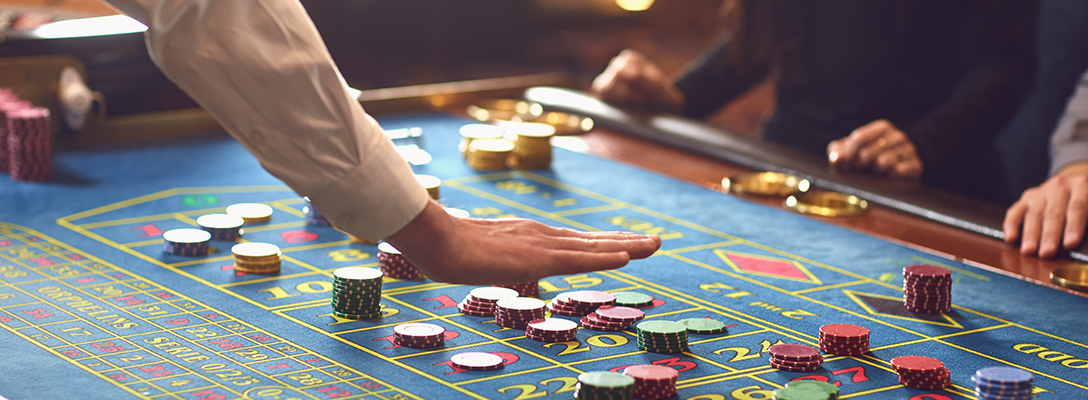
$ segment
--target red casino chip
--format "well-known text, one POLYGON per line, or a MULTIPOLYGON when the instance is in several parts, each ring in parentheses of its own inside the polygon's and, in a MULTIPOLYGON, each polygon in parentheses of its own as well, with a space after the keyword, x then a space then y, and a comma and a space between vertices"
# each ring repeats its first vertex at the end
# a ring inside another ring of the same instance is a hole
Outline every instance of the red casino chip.
POLYGON ((592 318, 597 320, 621 323, 625 323, 629 325, 641 320, 645 317, 645 312, 636 308, 617 306, 601 306, 593 313, 589 314, 592 318))
POLYGON ((634 397, 644 399, 662 399, 671 397, 676 395, 676 383, 680 374, 675 369, 663 366, 653 365, 637 365, 624 368, 623 374, 633 377, 635 380, 634 397))
POLYGON ((768 348, 768 352, 776 359, 786 361, 809 361, 822 359, 819 349, 811 346, 800 344, 778 344, 768 348))
POLYGON ((891 359, 891 364, 894 371, 901 374, 905 371, 908 372, 927 372, 938 371, 944 367, 943 362, 934 358, 923 356, 910 355, 908 356, 902 356, 891 359))

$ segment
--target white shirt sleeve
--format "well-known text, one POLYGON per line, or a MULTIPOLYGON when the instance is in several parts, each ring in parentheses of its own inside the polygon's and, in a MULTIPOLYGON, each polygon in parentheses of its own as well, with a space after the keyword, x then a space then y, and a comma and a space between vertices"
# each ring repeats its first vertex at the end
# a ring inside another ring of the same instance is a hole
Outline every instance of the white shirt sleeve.
POLYGON ((415 179, 411 170, 378 125, 347 92, 347 86, 308 15, 297 0, 107 0, 123 12, 149 26, 146 37, 149 53, 162 71, 212 115, 226 130, 254 155, 268 172, 280 179, 300 195, 309 196, 315 207, 340 229, 364 239, 379 240, 399 230, 421 213, 429 198, 415 179))
POLYGON ((1055 174, 1068 164, 1088 161, 1088 69, 1083 74, 1073 94, 1067 103, 1065 112, 1061 117, 1056 128, 1051 137, 1051 175, 1055 174))

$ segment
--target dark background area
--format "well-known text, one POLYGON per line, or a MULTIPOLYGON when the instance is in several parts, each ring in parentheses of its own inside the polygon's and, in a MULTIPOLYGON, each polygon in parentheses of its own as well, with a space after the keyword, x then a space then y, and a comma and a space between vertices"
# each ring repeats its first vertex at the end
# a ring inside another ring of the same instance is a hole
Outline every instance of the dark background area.
MULTIPOLYGON (((584 88, 620 49, 631 48, 642 51, 668 71, 674 71, 700 52, 721 30, 719 11, 722 0, 659 1, 646 11, 624 12, 610 0, 460 0, 303 0, 306 7, 349 84, 358 90, 562 71, 569 72, 584 88)), ((109 115, 120 115, 194 107, 194 103, 169 82, 153 65, 145 50, 142 34, 64 39, 30 39, 9 31, 0 47, 0 56, 68 54, 79 58, 87 68, 89 87, 106 95, 109 115)))

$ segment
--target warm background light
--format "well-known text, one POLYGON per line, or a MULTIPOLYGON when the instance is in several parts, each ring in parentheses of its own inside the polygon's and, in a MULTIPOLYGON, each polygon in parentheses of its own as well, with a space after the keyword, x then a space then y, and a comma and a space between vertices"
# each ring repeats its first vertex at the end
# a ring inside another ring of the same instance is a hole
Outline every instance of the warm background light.
POLYGON ((649 8, 654 4, 654 0, 616 0, 617 5, 627 11, 641 11, 645 10, 649 8))

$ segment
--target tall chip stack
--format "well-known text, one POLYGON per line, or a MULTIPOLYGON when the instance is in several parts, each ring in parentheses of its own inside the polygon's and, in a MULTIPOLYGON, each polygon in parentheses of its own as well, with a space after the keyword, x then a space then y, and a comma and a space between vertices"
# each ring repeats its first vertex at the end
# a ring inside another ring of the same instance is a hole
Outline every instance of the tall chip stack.
POLYGON ((503 125, 508 135, 513 136, 508 138, 513 140, 515 145, 510 162, 512 167, 518 169, 544 169, 549 168, 552 160, 552 146, 550 141, 556 130, 554 126, 548 124, 527 122, 525 123, 512 123, 503 125))
POLYGON ((986 367, 978 370, 971 378, 976 384, 975 392, 977 400, 1031 400, 1033 396, 1033 375, 1021 369, 1009 367, 986 367))
POLYGON ((382 291, 383 275, 381 271, 372 268, 358 267, 345 267, 333 271, 333 279, 332 302, 333 314, 338 317, 348 319, 368 319, 380 317, 382 313, 382 307, 380 303, 382 291))
POLYGON ((920 264, 906 266, 903 271, 904 279, 904 304, 907 310, 918 313, 935 314, 951 312, 951 288, 953 279, 949 270, 938 266, 920 264))
POLYGON ((10 109, 4 111, 8 120, 6 124, 8 167, 12 181, 46 181, 50 179, 52 170, 52 137, 50 125, 49 110, 41 107, 10 109))
POLYGON ((21 100, 8 88, 0 88, 0 172, 8 172, 10 168, 9 133, 11 129, 7 114, 8 111, 13 111, 23 109, 28 109, 34 107, 31 103, 21 100))

